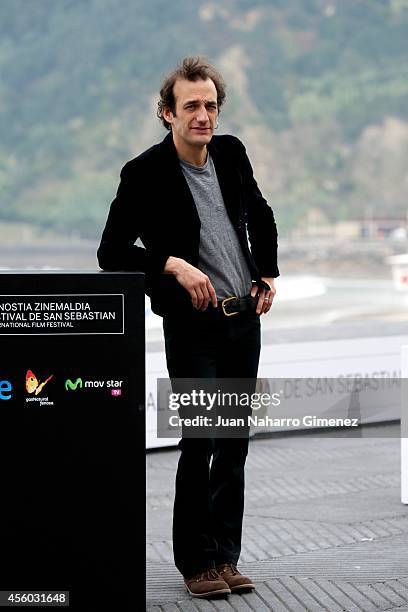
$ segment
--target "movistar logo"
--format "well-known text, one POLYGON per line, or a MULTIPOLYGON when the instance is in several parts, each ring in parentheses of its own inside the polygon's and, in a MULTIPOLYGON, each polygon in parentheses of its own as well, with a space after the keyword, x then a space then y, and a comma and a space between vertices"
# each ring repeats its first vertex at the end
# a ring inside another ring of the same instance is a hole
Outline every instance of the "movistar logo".
POLYGON ((68 391, 73 391, 77 389, 77 388, 82 389, 83 386, 83 382, 81 378, 77 378, 74 382, 69 379, 68 378, 65 382, 65 389, 68 391))

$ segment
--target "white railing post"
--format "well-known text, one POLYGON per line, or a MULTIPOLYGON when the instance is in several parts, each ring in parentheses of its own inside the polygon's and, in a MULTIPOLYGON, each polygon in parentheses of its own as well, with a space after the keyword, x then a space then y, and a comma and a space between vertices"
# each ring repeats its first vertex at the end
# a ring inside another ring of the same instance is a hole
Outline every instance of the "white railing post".
POLYGON ((401 502, 404 504, 408 504, 408 391, 407 387, 408 381, 408 345, 402 346, 401 355, 401 502))

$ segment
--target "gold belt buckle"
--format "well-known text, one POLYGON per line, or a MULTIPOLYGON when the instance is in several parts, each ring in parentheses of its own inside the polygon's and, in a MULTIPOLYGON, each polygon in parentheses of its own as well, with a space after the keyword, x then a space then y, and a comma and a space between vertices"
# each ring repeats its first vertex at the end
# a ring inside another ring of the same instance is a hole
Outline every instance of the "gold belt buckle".
POLYGON ((228 317, 231 316, 238 314, 239 314, 239 311, 228 313, 225 310, 225 304, 231 300, 238 299, 236 296, 231 296, 233 297, 230 297, 223 299, 221 305, 224 315, 228 317))

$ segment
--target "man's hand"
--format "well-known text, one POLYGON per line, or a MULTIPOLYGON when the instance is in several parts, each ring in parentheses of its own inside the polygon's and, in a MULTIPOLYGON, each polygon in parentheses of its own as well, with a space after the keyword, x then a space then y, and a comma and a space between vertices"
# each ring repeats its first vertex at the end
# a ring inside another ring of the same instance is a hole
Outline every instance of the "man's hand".
POLYGON ((170 256, 167 261, 164 268, 164 273, 169 274, 173 274, 178 282, 187 290, 191 297, 193 307, 204 312, 207 308, 210 301, 214 307, 217 307, 217 299, 215 291, 207 275, 206 275, 197 268, 180 258, 170 256))
POLYGON ((266 314, 270 310, 276 291, 273 277, 261 277, 261 279, 269 285, 270 289, 269 292, 262 288, 260 290, 257 285, 253 285, 251 292, 252 297, 255 297, 258 293, 258 302, 256 310, 257 314, 266 314))

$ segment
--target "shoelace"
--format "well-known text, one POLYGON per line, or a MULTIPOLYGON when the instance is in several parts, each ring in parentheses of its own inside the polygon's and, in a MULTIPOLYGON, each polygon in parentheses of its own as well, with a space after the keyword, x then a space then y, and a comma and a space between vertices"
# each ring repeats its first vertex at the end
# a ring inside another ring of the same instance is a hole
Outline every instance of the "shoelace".
POLYGON ((230 563, 228 564, 226 564, 226 567, 219 573, 221 574, 225 573, 226 570, 229 569, 231 570, 233 576, 239 573, 236 566, 234 564, 230 563))
POLYGON ((202 580, 208 580, 220 578, 218 572, 214 569, 210 568, 204 572, 203 571, 197 579, 197 583, 198 582, 202 580))

